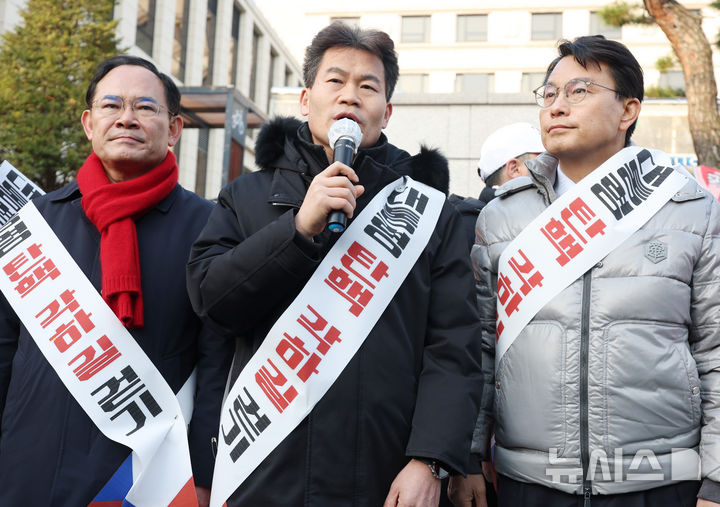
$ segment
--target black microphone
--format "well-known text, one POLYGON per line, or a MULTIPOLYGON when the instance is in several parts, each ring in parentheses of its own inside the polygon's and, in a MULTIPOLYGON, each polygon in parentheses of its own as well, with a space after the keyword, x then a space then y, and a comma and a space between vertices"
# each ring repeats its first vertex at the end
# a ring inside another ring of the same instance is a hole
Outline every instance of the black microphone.
MULTIPOLYGON (((350 118, 341 118, 332 125, 328 134, 329 143, 333 146, 333 162, 338 161, 348 166, 350 166, 360 144, 362 139, 362 133, 358 124, 350 118)), ((339 210, 335 210, 330 212, 327 223, 327 228, 334 233, 340 233, 345 230, 347 222, 347 217, 343 211, 339 210)))

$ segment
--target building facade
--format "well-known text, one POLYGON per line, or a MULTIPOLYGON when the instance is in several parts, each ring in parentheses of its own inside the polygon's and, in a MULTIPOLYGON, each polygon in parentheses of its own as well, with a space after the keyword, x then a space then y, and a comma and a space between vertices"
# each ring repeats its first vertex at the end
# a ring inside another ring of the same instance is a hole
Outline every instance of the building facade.
MULTIPOLYGON (((335 19, 379 29, 388 33, 396 43, 401 70, 397 93, 428 92, 432 93, 475 92, 498 93, 528 93, 540 85, 547 65, 555 55, 556 41, 589 34, 601 34, 624 43, 630 48, 644 69, 646 84, 677 88, 684 87, 681 69, 672 59, 672 49, 667 39, 657 25, 631 25, 620 28, 606 25, 597 12, 616 0, 490 0, 448 0, 440 6, 433 0, 417 0, 411 3, 391 0, 366 0, 359 9, 357 3, 344 0, 316 0, 312 2, 293 2, 289 0, 257 0, 259 6, 300 62, 303 50, 316 32, 335 19), (657 61, 668 58, 662 71, 657 68, 657 61)), ((702 18, 702 26, 709 40, 714 41, 720 27, 720 11, 709 7, 710 1, 686 1, 681 3, 702 18)))
MULTIPOLYGON (((121 47, 127 47, 129 53, 152 60, 162 72, 171 75, 183 92, 183 115, 186 125, 179 144, 175 149, 179 162, 181 185, 209 198, 214 198, 227 180, 244 171, 254 170, 254 139, 259 125, 273 113, 271 87, 298 86, 301 81, 299 67, 295 59, 252 0, 118 0, 113 16, 120 22, 117 27, 121 47), (233 129, 232 135, 226 130, 225 125, 233 129)), ((11 29, 21 20, 20 13, 26 0, 0 0, 0 33, 11 29)))

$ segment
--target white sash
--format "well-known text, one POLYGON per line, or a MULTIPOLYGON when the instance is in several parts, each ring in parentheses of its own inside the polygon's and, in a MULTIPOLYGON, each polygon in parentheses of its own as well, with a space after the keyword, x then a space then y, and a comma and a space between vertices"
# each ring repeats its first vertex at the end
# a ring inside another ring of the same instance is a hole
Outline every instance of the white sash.
POLYGON ((220 507, 259 464, 310 412, 342 372, 377 322, 429 241, 445 200, 443 193, 407 178, 401 178, 382 189, 353 221, 323 260, 306 285, 274 325, 257 351, 239 375, 228 395, 222 409, 218 452, 213 480, 211 506, 220 507))
POLYGON ((500 360, 523 329, 549 301, 629 237, 651 218, 689 180, 686 176, 672 168, 670 158, 662 152, 632 146, 621 150, 564 194, 534 220, 506 247, 499 260, 497 298, 497 339, 495 363, 496 370, 500 360))
POLYGON ((133 463, 139 466, 137 478, 126 499, 136 506, 183 505, 197 505, 193 482, 185 424, 178 401, 160 373, 103 300, 32 203, 28 203, 0 231, 0 288, 38 346, 69 391, 103 434, 133 450, 133 463))

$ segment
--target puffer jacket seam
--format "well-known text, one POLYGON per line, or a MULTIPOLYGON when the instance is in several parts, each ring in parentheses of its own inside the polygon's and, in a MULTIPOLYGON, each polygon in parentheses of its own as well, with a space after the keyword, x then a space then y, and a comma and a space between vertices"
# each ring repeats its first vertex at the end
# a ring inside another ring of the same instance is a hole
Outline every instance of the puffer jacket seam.
POLYGON ((705 287, 714 285, 718 285, 720 284, 720 280, 711 280, 713 281, 703 282, 699 282, 692 284, 696 287, 705 287))
POLYGON ((702 365, 702 367, 706 367, 710 370, 716 369, 720 369, 720 360, 709 360, 711 361, 695 362, 699 369, 702 365))
POLYGON ((713 204, 711 200, 708 200, 705 209, 705 220, 706 228, 703 235, 703 243, 707 239, 711 241, 720 237, 720 234, 714 234, 711 230, 712 205, 713 204))
POLYGON ((562 393, 563 426, 563 450, 561 455, 565 457, 565 453, 568 448, 568 396, 567 392, 569 389, 567 368, 568 370, 567 357, 568 340, 567 335, 567 328, 558 321, 554 321, 559 325, 562 332, 562 374, 561 379, 563 388, 562 393))
POLYGON ((692 326, 692 329, 697 330, 712 329, 716 329, 718 325, 710 323, 712 324, 706 324, 694 326, 692 326))
POLYGON ((603 332, 605 332, 610 329, 619 325, 631 323, 651 323, 655 326, 656 325, 668 327, 679 328, 686 328, 685 324, 676 322, 672 322, 664 320, 651 319, 647 318, 639 318, 635 319, 627 318, 625 319, 617 319, 607 323, 604 327, 603 332))
POLYGON ((489 241, 488 243, 487 239, 482 245, 486 247, 489 247, 505 243, 505 244, 509 244, 510 242, 506 240, 497 240, 489 241))
MULTIPOLYGON (((670 280, 678 282, 684 285, 689 286, 687 281, 681 279, 675 276, 671 276, 671 274, 664 276, 652 274, 637 274, 639 275, 619 276, 597 276, 596 279, 611 280, 616 280, 629 279, 627 280, 648 279, 655 278, 663 280, 670 280)), ((696 288, 697 287, 702 285, 695 284, 696 288)))
POLYGON ((608 364, 609 342, 608 332, 611 327, 607 326, 602 334, 603 340, 603 377, 603 391, 602 395, 603 401, 603 415, 602 413, 604 430, 603 437, 603 446, 608 456, 611 455, 609 436, 610 431, 609 426, 609 412, 608 397, 609 399, 608 386, 609 382, 608 377, 608 364))

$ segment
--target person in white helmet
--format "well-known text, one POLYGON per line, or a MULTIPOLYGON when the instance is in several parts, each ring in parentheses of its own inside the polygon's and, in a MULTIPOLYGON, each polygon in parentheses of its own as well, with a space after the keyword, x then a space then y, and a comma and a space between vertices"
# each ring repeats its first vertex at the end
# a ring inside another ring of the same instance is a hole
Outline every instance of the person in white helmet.
POLYGON ((475 238, 475 222, 482 208, 495 197, 495 189, 512 179, 522 176, 528 176, 528 171, 525 162, 538 156, 544 149, 541 138, 540 131, 530 123, 518 122, 501 127, 488 136, 481 148, 481 157, 478 162, 477 172, 485 184, 478 198, 468 197, 464 198, 455 194, 450 195, 449 200, 456 208, 463 218, 464 227, 468 234, 469 248, 473 245, 475 238))

